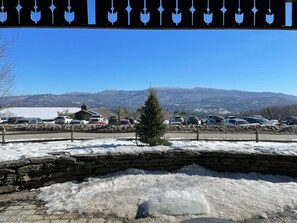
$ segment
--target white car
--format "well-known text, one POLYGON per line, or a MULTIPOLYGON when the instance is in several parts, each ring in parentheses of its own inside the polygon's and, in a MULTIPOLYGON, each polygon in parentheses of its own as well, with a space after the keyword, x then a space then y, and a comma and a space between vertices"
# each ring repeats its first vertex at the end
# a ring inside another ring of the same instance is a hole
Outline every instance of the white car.
POLYGON ((104 120, 102 116, 100 115, 92 115, 90 119, 89 120, 89 124, 100 124, 98 123, 103 124, 104 122, 104 120))
POLYGON ((170 121, 170 125, 171 124, 175 123, 174 124, 180 123, 181 125, 184 121, 183 117, 179 116, 172 116, 169 121, 170 121))
POLYGON ((8 121, 8 117, 1 117, 0 119, 0 123, 7 123, 8 121))
POLYGON ((226 119, 224 124, 227 126, 246 126, 251 125, 250 123, 243 119, 239 119, 235 118, 236 119, 226 119))
POLYGON ((73 120, 68 116, 59 116, 55 118, 54 121, 55 124, 68 124, 73 120))
POLYGON ((101 124, 102 125, 103 124, 107 124, 106 121, 105 122, 103 118, 90 118, 89 123, 90 124, 101 124))
POLYGON ((88 121, 84 120, 80 120, 72 119, 70 123, 71 124, 84 124, 82 125, 88 124, 88 121))

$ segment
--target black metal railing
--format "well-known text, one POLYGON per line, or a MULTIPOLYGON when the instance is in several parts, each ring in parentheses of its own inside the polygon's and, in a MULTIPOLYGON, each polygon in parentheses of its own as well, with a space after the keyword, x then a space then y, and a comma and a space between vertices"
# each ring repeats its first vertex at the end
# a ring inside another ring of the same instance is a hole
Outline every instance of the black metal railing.
POLYGON ((209 29, 213 28, 218 29, 297 29, 297 7, 295 2, 288 2, 281 0, 0 0, 0 27, 77 27, 100 28, 155 29, 209 29))

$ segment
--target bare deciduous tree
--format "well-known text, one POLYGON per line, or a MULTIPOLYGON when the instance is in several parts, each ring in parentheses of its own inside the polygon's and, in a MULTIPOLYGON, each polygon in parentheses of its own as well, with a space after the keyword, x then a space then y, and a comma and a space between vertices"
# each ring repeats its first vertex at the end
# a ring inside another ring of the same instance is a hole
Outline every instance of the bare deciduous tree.
POLYGON ((13 68, 13 64, 9 62, 7 52, 9 45, 12 42, 7 42, 5 43, 1 43, 0 46, 0 98, 10 93, 11 93, 14 83, 15 77, 14 79, 13 68))

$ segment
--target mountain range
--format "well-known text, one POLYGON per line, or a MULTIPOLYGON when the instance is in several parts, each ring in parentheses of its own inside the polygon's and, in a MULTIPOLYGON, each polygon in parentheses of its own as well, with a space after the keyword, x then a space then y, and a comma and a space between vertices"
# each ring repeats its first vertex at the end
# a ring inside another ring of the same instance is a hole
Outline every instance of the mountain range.
MULTIPOLYGON (((297 96, 280 93, 266 92, 252 92, 236 90, 228 90, 198 87, 189 89, 173 87, 161 87, 156 89, 161 106, 171 111, 180 111, 203 113, 218 113, 222 114, 233 113, 250 110, 255 110, 268 107, 288 105, 293 104, 297 104, 297 96)), ((45 94, 14 96, 9 96, 0 98, 0 106, 5 107, 37 107, 78 106, 85 104, 89 107, 100 108, 98 107, 113 108, 122 107, 136 109, 142 105, 146 99, 148 90, 144 90, 125 91, 121 90, 107 90, 96 93, 90 93, 76 92, 57 95, 53 94, 45 94)))

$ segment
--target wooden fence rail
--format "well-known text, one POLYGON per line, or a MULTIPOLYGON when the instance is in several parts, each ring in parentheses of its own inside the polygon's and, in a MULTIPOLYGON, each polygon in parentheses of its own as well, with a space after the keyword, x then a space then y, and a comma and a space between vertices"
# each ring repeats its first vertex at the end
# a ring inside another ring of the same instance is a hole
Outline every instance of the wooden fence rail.
MULTIPOLYGON (((66 141, 68 140, 72 142, 76 140, 96 139, 105 138, 112 138, 134 140, 139 141, 138 135, 134 132, 126 132, 128 133, 121 132, 109 133, 79 132, 75 131, 73 125, 68 131, 60 132, 38 132, 12 131, 14 132, 9 131, 3 126, 0 130, 2 137, 1 144, 23 142, 35 142, 58 141, 66 141)), ((248 133, 233 133, 211 132, 206 133, 202 131, 198 129, 191 132, 167 132, 164 137, 169 140, 179 140, 202 141, 229 141, 233 142, 242 141, 267 142, 293 142, 297 143, 297 135, 293 134, 289 135, 273 134, 268 134, 262 133, 258 130, 254 130, 254 134, 248 133)))

